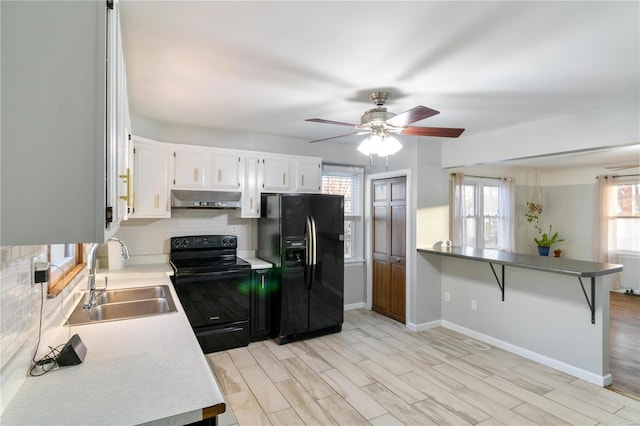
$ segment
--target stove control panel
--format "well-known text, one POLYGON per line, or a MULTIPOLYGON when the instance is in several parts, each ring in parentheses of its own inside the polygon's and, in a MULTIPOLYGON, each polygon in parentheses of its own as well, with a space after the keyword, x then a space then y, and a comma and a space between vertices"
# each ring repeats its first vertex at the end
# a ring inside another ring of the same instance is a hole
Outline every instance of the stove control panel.
POLYGON ((171 249, 193 249, 214 248, 212 249, 221 248, 237 248, 237 237, 234 235, 205 235, 201 236, 194 236, 172 237, 171 240, 171 249))

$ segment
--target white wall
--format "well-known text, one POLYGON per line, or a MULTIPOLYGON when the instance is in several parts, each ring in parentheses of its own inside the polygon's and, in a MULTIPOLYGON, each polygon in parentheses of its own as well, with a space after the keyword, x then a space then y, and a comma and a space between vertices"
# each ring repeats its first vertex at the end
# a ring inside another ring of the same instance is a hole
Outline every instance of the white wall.
POLYGON ((636 98, 602 106, 540 121, 529 122, 498 130, 459 138, 455 144, 444 144, 442 155, 442 167, 454 167, 548 155, 564 152, 573 152, 591 149, 636 144, 640 142, 640 106, 636 98))
POLYGON ((326 142, 311 144, 306 140, 232 130, 202 128, 172 124, 158 122, 136 114, 132 114, 132 126, 135 135, 150 138, 162 142, 177 143, 248 150, 296 155, 302 155, 322 157, 325 162, 364 166, 369 164, 368 158, 357 152, 356 146, 351 144, 326 142))

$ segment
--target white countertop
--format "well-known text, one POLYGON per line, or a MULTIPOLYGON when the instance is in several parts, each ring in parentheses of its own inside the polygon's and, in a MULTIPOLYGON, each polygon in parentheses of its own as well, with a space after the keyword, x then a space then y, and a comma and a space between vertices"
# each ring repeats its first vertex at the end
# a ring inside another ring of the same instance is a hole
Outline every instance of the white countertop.
POLYGON ((273 267, 271 263, 255 257, 240 257, 244 260, 250 263, 252 269, 269 269, 273 267))
MULTIPOLYGON (((86 357, 81 365, 63 367, 39 377, 28 377, 0 418, 0 424, 16 424, 114 425, 137 424, 162 420, 162 424, 185 424, 200 420, 202 416, 202 409, 225 402, 222 394, 164 269, 146 265, 118 271, 108 271, 110 289, 168 284, 179 312, 143 318, 75 326, 71 327, 71 334, 78 334, 87 348, 86 357)), ((42 341, 41 348, 67 341, 68 328, 62 325, 48 333, 55 342, 42 341)), ((97 276, 97 286, 101 285, 102 279, 97 276)))

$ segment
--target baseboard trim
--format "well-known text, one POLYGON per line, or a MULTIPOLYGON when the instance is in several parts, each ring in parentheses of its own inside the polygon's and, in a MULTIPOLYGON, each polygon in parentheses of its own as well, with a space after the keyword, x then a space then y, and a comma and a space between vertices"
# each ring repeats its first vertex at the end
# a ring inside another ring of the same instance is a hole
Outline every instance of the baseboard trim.
POLYGON ((366 306, 365 302, 360 302, 356 303, 344 305, 344 311, 346 311, 358 309, 362 309, 366 308, 366 306))
POLYGON ((417 324, 409 322, 407 322, 406 327, 410 330, 416 332, 425 330, 442 326, 442 320, 436 320, 434 321, 417 324))
POLYGON ((473 338, 515 354, 568 374, 599 386, 605 386, 612 383, 612 376, 609 374, 601 376, 591 372, 565 363, 538 353, 481 333, 475 331, 448 321, 442 319, 441 325, 446 328, 459 332, 473 338))

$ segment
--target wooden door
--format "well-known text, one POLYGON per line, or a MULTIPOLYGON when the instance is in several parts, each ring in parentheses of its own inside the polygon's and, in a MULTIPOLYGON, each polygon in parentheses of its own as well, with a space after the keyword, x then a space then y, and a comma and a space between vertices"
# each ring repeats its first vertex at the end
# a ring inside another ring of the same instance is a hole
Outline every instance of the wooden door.
POLYGON ((383 179, 373 181, 372 207, 373 225, 373 239, 372 248, 373 270, 372 309, 377 312, 401 322, 405 322, 406 302, 406 176, 397 178, 383 179))

